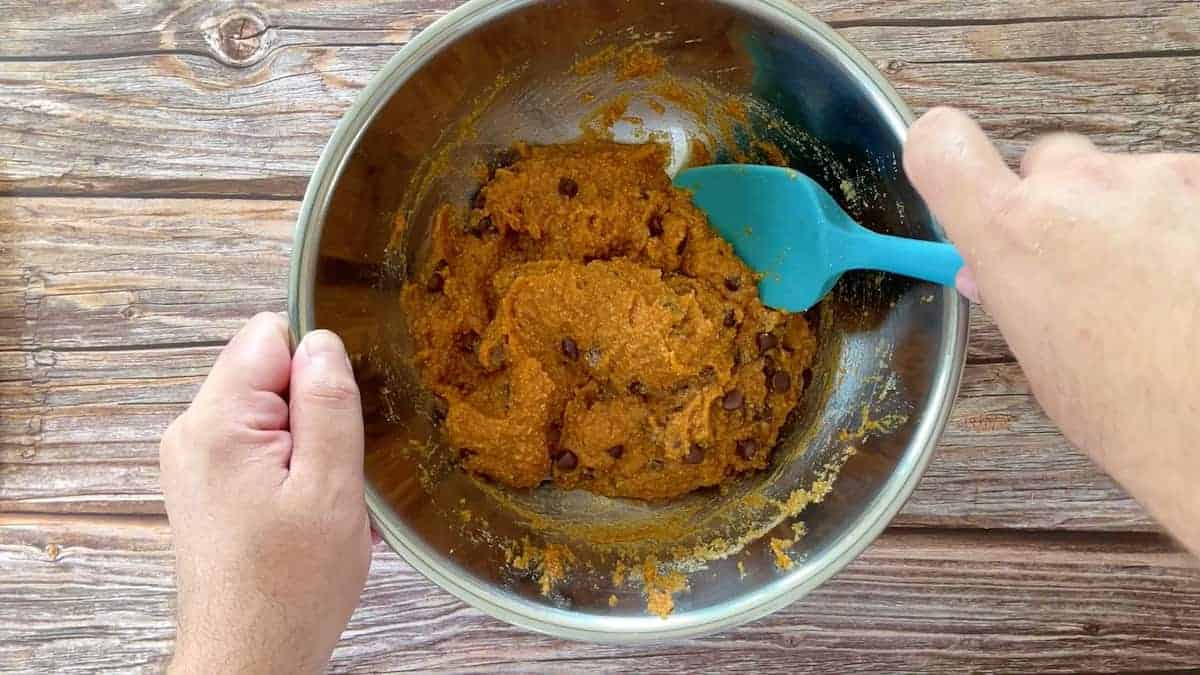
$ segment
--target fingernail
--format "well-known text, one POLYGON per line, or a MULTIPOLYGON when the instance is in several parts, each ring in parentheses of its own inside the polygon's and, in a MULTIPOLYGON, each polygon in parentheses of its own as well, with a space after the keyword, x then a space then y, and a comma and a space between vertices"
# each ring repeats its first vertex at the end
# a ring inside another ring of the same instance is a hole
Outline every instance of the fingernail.
POLYGON ((337 356, 345 363, 346 367, 350 368, 350 362, 343 343, 337 335, 327 330, 317 330, 309 333, 303 340, 301 346, 309 357, 315 362, 327 358, 337 356))

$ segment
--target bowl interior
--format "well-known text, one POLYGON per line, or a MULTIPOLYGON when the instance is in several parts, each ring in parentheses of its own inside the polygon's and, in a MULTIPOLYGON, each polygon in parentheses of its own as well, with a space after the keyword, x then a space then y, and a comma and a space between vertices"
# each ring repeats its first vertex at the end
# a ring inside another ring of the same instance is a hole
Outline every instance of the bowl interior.
POLYGON ((430 214, 443 202, 465 204, 480 183, 477 167, 516 141, 550 143, 574 141, 616 101, 627 101, 623 118, 601 130, 624 142, 670 143, 674 167, 695 159, 692 138, 701 140, 718 160, 764 162, 779 158, 819 180, 867 227, 908 236, 936 239, 936 227, 899 168, 906 114, 821 26, 795 11, 766 2, 660 2, 656 0, 567 0, 470 4, 430 30, 389 64, 361 100, 382 102, 338 132, 353 137, 332 191, 309 225, 308 236, 319 236, 319 253, 303 261, 299 275, 316 281, 300 298, 301 329, 324 327, 340 332, 354 356, 368 423, 367 468, 376 527, 418 567, 457 594, 516 623, 581 637, 681 635, 748 619, 803 592, 835 570, 882 527, 919 476, 949 404, 963 339, 961 306, 943 289, 878 274, 849 274, 816 313, 821 347, 815 377, 768 470, 730 486, 660 503, 618 500, 548 488, 513 492, 457 472, 433 422, 433 402, 417 383, 398 292, 408 268, 423 255, 430 214), (666 620, 646 614, 646 559, 656 567, 685 571, 688 589, 673 594, 674 610, 666 620), (619 72, 620 49, 641 44, 664 59, 665 72, 625 79, 619 72), (616 53, 610 67, 578 68, 581 58, 616 53))

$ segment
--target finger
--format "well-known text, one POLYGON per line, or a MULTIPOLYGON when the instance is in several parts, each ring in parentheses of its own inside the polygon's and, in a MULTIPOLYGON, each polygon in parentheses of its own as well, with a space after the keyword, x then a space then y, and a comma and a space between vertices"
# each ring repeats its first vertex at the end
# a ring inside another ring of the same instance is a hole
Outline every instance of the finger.
POLYGON ((285 320, 277 314, 263 313, 253 317, 224 348, 197 396, 197 402, 224 402, 233 397, 247 396, 255 392, 268 392, 281 394, 287 391, 291 370, 291 359, 288 327, 285 320))
POLYGON ((361 482, 363 471, 363 420, 358 388, 342 341, 333 332, 318 330, 307 335, 297 349, 292 366, 290 397, 293 450, 291 462, 291 474, 361 482))
POLYGON ((1087 138, 1081 135, 1066 133, 1059 133, 1043 137, 1033 144, 1027 151, 1022 161, 1021 170, 1022 176, 1028 177, 1048 167, 1062 164, 1076 157, 1098 152, 1094 144, 1087 138))
POLYGON ((222 351, 188 411, 171 425, 160 447, 160 461, 165 479, 169 481, 180 476, 202 476, 206 471, 234 469, 242 474, 264 477, 263 472, 245 472, 245 467, 251 465, 266 469, 270 476, 285 476, 292 439, 288 430, 289 407, 280 394, 287 390, 291 360, 286 322, 278 315, 260 314, 249 321, 222 351))
POLYGON ((964 113, 950 108, 937 108, 924 115, 912 128, 905 146, 904 163, 907 175, 955 243, 971 262, 979 243, 988 236, 987 230, 1008 197, 1019 185, 1020 179, 1007 167, 999 153, 976 123, 964 113))
POLYGON ((956 287, 959 293, 970 301, 975 304, 981 304, 981 298, 976 279, 973 270, 965 264, 956 275, 956 287))

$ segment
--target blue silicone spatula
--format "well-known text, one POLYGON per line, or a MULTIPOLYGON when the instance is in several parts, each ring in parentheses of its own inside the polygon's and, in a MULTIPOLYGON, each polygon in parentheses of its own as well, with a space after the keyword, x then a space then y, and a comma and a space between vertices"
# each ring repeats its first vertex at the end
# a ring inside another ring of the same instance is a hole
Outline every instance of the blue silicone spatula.
POLYGON ((853 220, 821 186, 803 174, 787 168, 756 165, 713 165, 681 171, 674 180, 676 186, 692 192, 695 205, 706 213, 712 226, 731 244, 741 260, 763 276, 759 288, 763 304, 777 309, 795 312, 807 310, 829 293, 844 272, 852 270, 880 270, 952 287, 965 261, 951 244, 882 235, 866 229, 853 220))

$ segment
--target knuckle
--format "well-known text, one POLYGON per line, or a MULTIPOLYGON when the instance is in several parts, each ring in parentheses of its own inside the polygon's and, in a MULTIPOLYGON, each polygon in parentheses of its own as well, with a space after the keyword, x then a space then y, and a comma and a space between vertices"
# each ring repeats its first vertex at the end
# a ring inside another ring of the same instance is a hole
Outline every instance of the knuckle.
POLYGON ((173 468, 175 457, 178 451, 180 432, 180 428, 183 423, 183 418, 181 415, 171 422, 165 430, 160 440, 159 449, 159 457, 160 469, 164 472, 168 472, 173 468))
POLYGON ((164 431, 160 443, 160 455, 170 455, 177 454, 182 446, 186 443, 191 425, 191 411, 189 410, 176 417, 167 427, 164 431))
POLYGON ((252 431, 248 430, 238 435, 241 447, 249 447, 270 454, 283 454, 290 453, 292 449, 292 439, 290 433, 285 431, 252 431))
POLYGON ((1174 154, 1160 156, 1156 164, 1159 168, 1159 172, 1166 175, 1171 180, 1182 183, 1184 187, 1194 189, 1200 186, 1200 158, 1190 155, 1174 154))
POLYGON ((1096 148, 1087 137, 1071 133, 1062 132, 1044 136, 1036 141, 1030 146, 1022 160, 1022 173, 1026 176, 1044 172, 1057 175, 1061 172, 1072 174, 1093 169, 1108 164, 1108 158, 1096 148))
POLYGON ((1106 185, 1111 185, 1116 177, 1116 168, 1110 158, 1100 152, 1087 152, 1072 156, 1064 162, 1064 170, 1073 177, 1091 184, 1106 185))
POLYGON ((303 390, 302 396, 310 402, 326 407, 345 409, 356 407, 360 405, 360 394, 356 383, 352 378, 332 377, 322 377, 310 381, 303 390))
POLYGON ((283 316, 277 313, 263 311, 256 314, 250 321, 250 323, 262 324, 279 329, 287 329, 287 323, 283 316))
POLYGON ((278 395, 271 392, 261 391, 253 391, 239 397, 235 400, 230 416, 237 426, 253 429, 276 429, 286 426, 289 410, 286 402, 278 395))
POLYGON ((1082 151, 1087 149, 1090 145, 1086 138, 1077 134, 1066 132, 1049 133, 1036 140, 1031 149, 1040 150, 1060 150, 1082 151))

